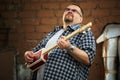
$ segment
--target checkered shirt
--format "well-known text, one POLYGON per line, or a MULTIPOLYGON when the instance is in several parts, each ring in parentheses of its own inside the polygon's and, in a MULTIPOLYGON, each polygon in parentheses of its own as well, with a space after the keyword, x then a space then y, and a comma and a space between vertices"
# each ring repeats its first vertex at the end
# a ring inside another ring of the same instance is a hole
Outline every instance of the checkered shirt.
MULTIPOLYGON (((90 66, 85 65, 73 58, 66 50, 58 48, 57 46, 56 48, 51 51, 46 63, 45 67, 44 76, 44 80, 87 80, 90 67, 90 66)), ((69 40, 71 44, 77 47, 82 50, 84 50, 87 54, 91 63, 92 63, 95 55, 96 46, 95 45, 95 40, 93 34, 90 30, 86 30, 85 33, 79 33, 73 37, 69 40)), ((57 26, 52 32, 48 33, 48 35, 32 50, 35 52, 44 47, 45 47, 45 46, 47 42, 55 33, 61 29, 63 28, 61 26, 57 26)), ((62 33, 63 36, 66 36, 74 31, 79 28, 80 28, 80 24, 75 24, 77 25, 69 26, 68 25, 67 30, 62 33)))

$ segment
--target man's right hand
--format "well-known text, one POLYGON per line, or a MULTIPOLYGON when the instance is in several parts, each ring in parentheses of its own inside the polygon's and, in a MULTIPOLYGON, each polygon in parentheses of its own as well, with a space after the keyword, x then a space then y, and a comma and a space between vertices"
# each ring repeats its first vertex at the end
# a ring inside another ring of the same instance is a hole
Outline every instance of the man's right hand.
POLYGON ((34 60, 34 55, 33 51, 26 51, 24 55, 26 63, 27 62, 28 63, 32 63, 34 60))

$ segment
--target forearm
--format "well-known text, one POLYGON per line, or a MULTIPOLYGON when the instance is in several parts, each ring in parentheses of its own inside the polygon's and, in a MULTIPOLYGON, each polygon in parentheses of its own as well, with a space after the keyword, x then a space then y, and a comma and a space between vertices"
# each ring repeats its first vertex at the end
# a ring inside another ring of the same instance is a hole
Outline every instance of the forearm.
POLYGON ((70 49, 72 45, 69 41, 65 41, 64 38, 65 37, 61 37, 58 41, 57 43, 59 48, 64 49, 66 49, 71 56, 73 56, 73 58, 74 58, 80 62, 86 65, 90 65, 90 62, 89 57, 86 52, 76 47, 73 47, 75 48, 71 51, 73 52, 69 51, 72 49, 70 49))
POLYGON ((70 53, 70 55, 80 62, 86 65, 90 65, 90 61, 88 56, 86 52, 82 50, 78 49, 80 48, 74 47, 73 51, 70 53))

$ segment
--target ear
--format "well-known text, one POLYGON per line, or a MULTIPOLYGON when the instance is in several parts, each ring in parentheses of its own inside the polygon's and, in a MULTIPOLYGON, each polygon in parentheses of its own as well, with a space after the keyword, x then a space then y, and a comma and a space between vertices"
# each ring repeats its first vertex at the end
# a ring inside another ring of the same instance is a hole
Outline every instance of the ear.
POLYGON ((83 17, 80 18, 80 24, 83 20, 83 17))

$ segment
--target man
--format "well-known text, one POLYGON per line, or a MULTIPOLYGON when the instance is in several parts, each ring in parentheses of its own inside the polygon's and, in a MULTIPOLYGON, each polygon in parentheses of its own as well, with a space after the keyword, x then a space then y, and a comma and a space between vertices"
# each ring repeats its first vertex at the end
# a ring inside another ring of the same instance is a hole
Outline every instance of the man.
MULTIPOLYGON (((34 53, 42 48, 46 48, 56 43, 58 47, 57 47, 49 52, 49 54, 48 58, 44 67, 45 67, 43 76, 43 80, 87 80, 88 76, 88 71, 89 73, 90 66, 93 60, 95 55, 95 51, 96 47, 95 46, 95 42, 93 34, 90 30, 86 30, 85 33, 80 33, 71 38, 69 41, 65 41, 64 38, 66 36, 71 33, 77 29, 81 27, 81 24, 83 20, 83 14, 81 8, 77 5, 73 4, 71 5, 70 5, 66 8, 65 9, 63 15, 63 26, 59 26, 57 27, 44 38, 33 50, 34 51, 29 51, 25 52, 25 58, 26 62, 33 62, 34 54, 34 53)), ((42 80, 38 78, 37 78, 37 80, 42 80)), ((39 71, 40 70, 38 70, 37 75, 39 71)))

